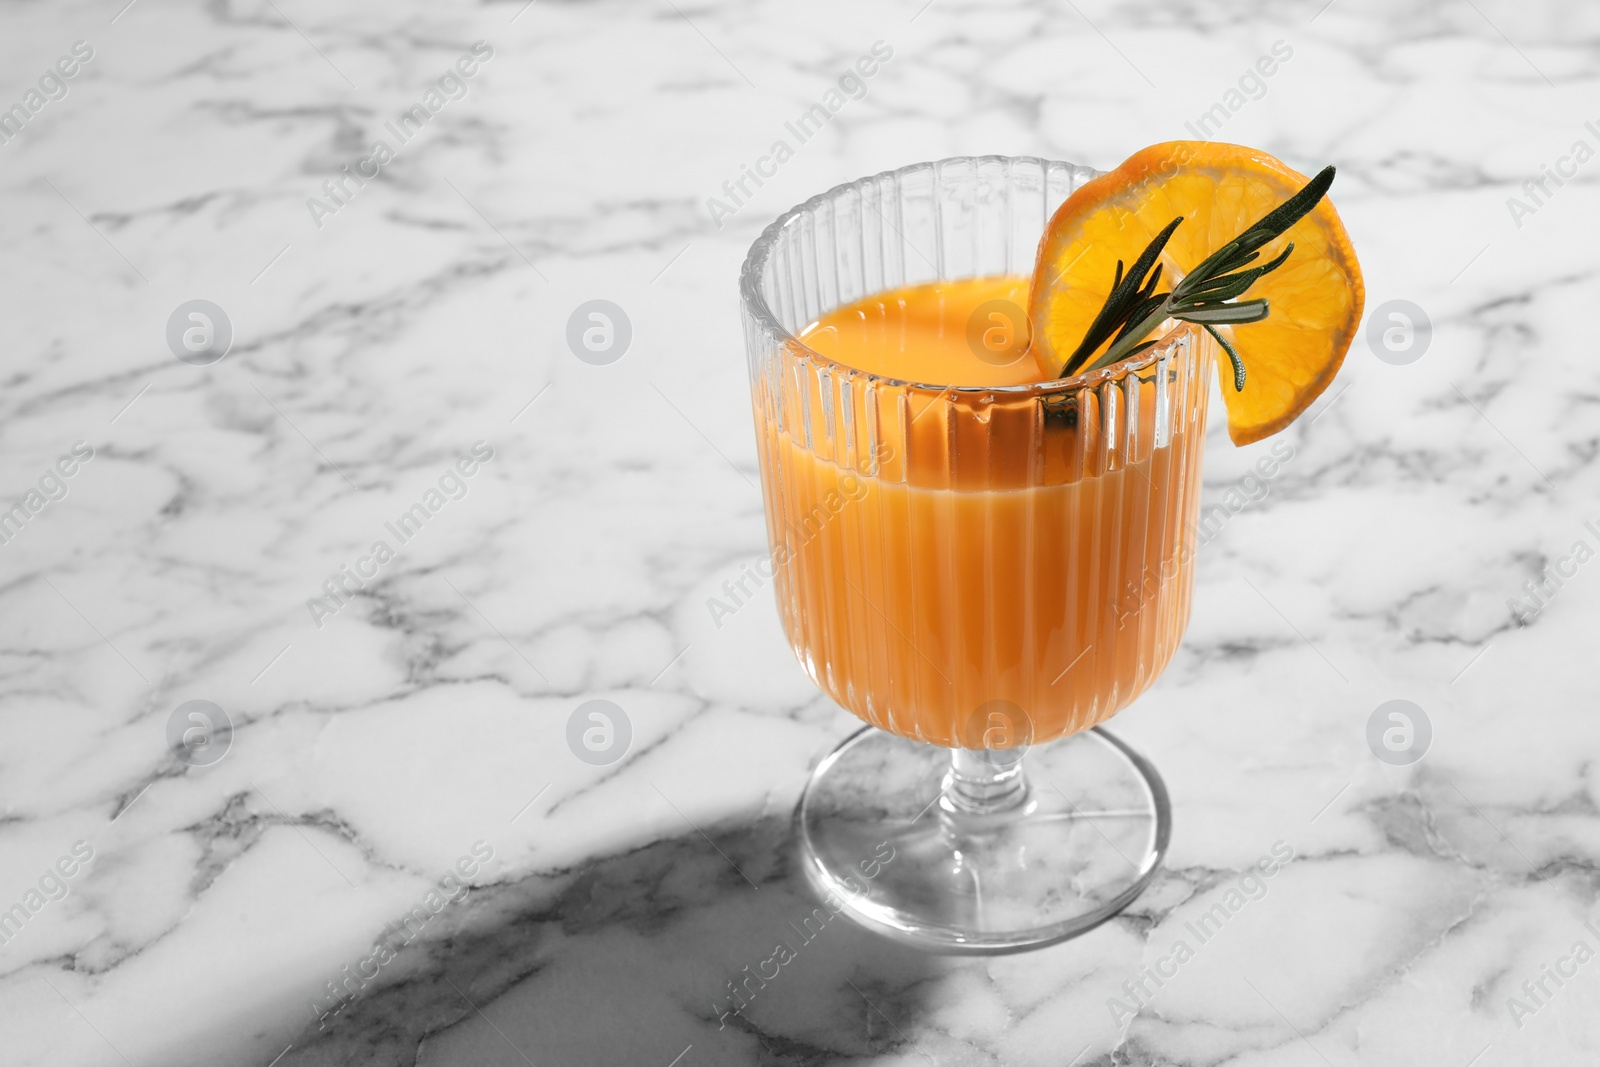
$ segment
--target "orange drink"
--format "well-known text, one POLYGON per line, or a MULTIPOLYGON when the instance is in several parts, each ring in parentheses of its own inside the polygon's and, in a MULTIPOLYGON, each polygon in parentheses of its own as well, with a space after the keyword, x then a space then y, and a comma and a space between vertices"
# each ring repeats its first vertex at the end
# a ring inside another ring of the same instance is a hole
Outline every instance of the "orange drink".
POLYGON ((1027 352, 1027 277, 1000 276, 927 283, 880 293, 827 312, 798 334, 799 343, 838 368, 811 376, 812 389, 792 392, 787 410, 758 414, 778 601, 789 641, 815 680, 831 697, 867 722, 901 736, 948 747, 1000 749, 1049 740, 1093 726, 1126 705, 1159 675, 1178 645, 1188 619, 1204 413, 1204 375, 1172 351, 1202 343, 1189 331, 1170 336, 1141 370, 1045 399, 1029 389, 1042 375, 1027 352), (857 438, 875 437, 870 450, 828 448, 820 434, 805 432, 830 402, 862 411, 857 438), (826 396, 847 383, 852 371, 885 379, 953 386, 948 390, 864 390, 869 395, 826 396))
POLYGON ((1102 724, 1149 686, 1169 662, 1188 623, 1211 367, 1222 366, 1227 430, 1236 444, 1257 441, 1286 427, 1328 386, 1360 324, 1364 290, 1350 240, 1326 195, 1336 170, 1328 165, 1309 179, 1264 152, 1230 145, 1179 141, 1142 149, 1110 173, 1030 157, 960 157, 905 167, 834 187, 780 215, 752 246, 740 277, 741 309, 777 603, 789 643, 820 688, 866 722, 816 762, 796 808, 797 849, 807 878, 829 908, 902 943, 949 953, 1013 952, 1076 937, 1116 914, 1149 885, 1172 838, 1171 801, 1157 769, 1102 724))

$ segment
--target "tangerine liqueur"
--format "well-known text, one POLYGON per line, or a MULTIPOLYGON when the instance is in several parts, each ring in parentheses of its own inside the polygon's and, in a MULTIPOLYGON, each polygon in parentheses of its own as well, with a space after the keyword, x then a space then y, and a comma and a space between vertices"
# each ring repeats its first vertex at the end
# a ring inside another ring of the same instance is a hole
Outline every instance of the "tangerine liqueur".
POLYGON ((1029 278, 1010 276, 947 281, 887 291, 837 309, 808 326, 799 336, 808 347, 844 365, 886 378, 953 386, 1012 386, 1046 379, 1027 352, 1028 333, 1024 309, 1028 303, 1029 278))
POLYGON ((1205 359, 1160 357, 1138 373, 1092 375, 1076 393, 1042 397, 1024 387, 1049 378, 1026 350, 1027 278, 1005 276, 926 284, 883 292, 826 313, 800 333, 801 344, 823 357, 806 387, 777 408, 757 407, 777 596, 788 640, 812 676, 836 701, 876 727, 916 740, 962 748, 1007 748, 1049 740, 1093 726, 1126 705, 1160 675, 1181 639, 1189 613, 1210 343, 1195 329, 1169 335, 1162 346, 1206 345, 1205 359), (812 426, 848 406, 859 424, 825 442, 812 426), (964 387, 907 389, 901 382, 964 387))

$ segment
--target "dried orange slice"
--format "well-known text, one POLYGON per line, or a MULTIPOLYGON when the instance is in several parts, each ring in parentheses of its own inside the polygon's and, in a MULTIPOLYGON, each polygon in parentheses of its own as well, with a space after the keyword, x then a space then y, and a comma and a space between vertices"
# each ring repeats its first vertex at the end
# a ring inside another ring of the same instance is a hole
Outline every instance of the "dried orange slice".
MULTIPOLYGON (((1043 379, 1055 378, 1110 294, 1118 259, 1130 264, 1153 238, 1176 217, 1184 218, 1161 253, 1162 288, 1166 289, 1305 185, 1308 179, 1265 152, 1236 145, 1177 140, 1148 147, 1073 193, 1054 214, 1040 244, 1029 304, 1033 354, 1043 379)), ((1277 256, 1291 240, 1296 248, 1281 268, 1257 279, 1246 295, 1268 299, 1271 313, 1259 322, 1216 327, 1241 356, 1247 372, 1243 390, 1235 390, 1231 374, 1223 374, 1230 438, 1243 445, 1280 431, 1303 411, 1332 381, 1359 326, 1364 302, 1364 283, 1349 237, 1327 198, 1261 250, 1262 263, 1277 256)))

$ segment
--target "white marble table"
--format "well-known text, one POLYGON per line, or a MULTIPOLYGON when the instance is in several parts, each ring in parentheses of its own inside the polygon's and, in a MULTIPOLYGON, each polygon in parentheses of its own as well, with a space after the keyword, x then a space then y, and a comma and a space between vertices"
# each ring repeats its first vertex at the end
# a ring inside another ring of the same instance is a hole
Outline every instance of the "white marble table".
POLYGON ((897 3, 363 5, 105 2, 15 6, 0 14, 1 104, 24 109, 0 150, 5 301, 0 506, 20 505, 0 562, 0 1064, 914 1064, 1563 1065, 1600 1061, 1600 961, 1600 860, 1600 732, 1593 667, 1600 616, 1600 369, 1592 334, 1600 165, 1572 148, 1600 149, 1600 17, 1592 5, 1471 2, 897 3), (1166 871, 1130 912, 1078 941, 1019 957, 955 961, 894 948, 838 920, 741 1015, 718 1020, 727 987, 810 902, 792 864, 789 814, 806 773, 855 721, 820 697, 788 653, 765 591, 714 626, 705 603, 765 550, 734 283, 746 247, 777 212, 836 182, 921 159, 996 151, 1111 165, 1136 147, 1196 131, 1269 149, 1302 169, 1339 164, 1334 196, 1363 258, 1370 308, 1406 299, 1434 324, 1423 358, 1392 366, 1359 339, 1333 392, 1281 438, 1294 452, 1268 482, 1246 477, 1272 442, 1236 451, 1214 425, 1205 504, 1239 504, 1203 551, 1189 636, 1168 674, 1114 725, 1166 773, 1177 823, 1166 871), (633 730, 625 760, 593 767, 568 750, 568 716, 590 698, 622 706, 633 730), (1424 708, 1433 738, 1421 762, 1391 767, 1368 750, 1367 719, 1391 698, 1424 708), (595 298, 624 308, 633 337, 619 362, 591 366, 568 350, 568 316, 595 298), (168 317, 195 298, 220 306, 233 330, 225 359, 182 362, 168 349, 168 317), (804 144, 787 128, 878 43, 891 54, 804 144), (169 721, 190 700, 218 706, 233 728, 194 734, 187 762, 168 748, 169 721), (1507 604, 1548 566, 1565 574, 1537 613, 1507 604), (1243 874, 1274 847, 1294 857, 1258 890, 1243 874), (1228 917, 1201 944, 1190 926, 1219 901, 1228 917))

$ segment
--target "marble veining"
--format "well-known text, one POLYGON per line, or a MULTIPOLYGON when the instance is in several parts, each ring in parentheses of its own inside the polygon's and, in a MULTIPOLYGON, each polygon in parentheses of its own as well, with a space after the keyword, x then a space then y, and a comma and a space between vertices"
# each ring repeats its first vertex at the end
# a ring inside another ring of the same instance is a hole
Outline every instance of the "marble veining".
POLYGON ((1565 1065, 1600 1059, 1600 732, 1589 665, 1600 620, 1600 368, 1590 343, 1600 171, 1575 145, 1600 152, 1600 8, 1407 0, 754 3, 503 2, 438 6, 119 0, 8 7, 0 104, 24 107, 0 143, 6 304, 0 398, 0 508, 20 504, 0 552, 0 1065, 612 1064, 1565 1065), (748 244, 779 211, 838 182, 923 159, 970 153, 1033 154, 1106 168, 1145 143, 1188 136, 1209 111, 1213 136, 1263 147, 1305 171, 1336 162, 1335 199, 1363 258, 1369 313, 1408 300, 1432 322, 1424 355, 1402 366, 1378 358, 1385 320, 1357 339, 1335 388, 1282 437, 1239 451, 1212 425, 1204 506, 1224 516, 1202 550, 1189 635, 1164 679, 1113 724, 1167 776, 1177 824, 1166 868, 1130 911, 1076 942, 1016 957, 951 961, 890 946, 836 918, 805 938, 792 925, 817 906, 796 871, 788 817, 809 768, 854 726, 793 662, 764 588, 722 616, 705 606, 766 550, 734 280, 748 244), (759 185, 737 180, 865 55, 892 54, 759 185), (1396 697, 1425 709, 1433 741, 1420 763, 1387 765, 1368 747, 1368 716, 1396 697), (233 343, 220 361, 180 362, 166 336, 175 308, 201 298, 225 310, 233 343), (594 699, 623 708, 632 736, 620 762, 586 763, 568 741, 573 710, 594 699), (577 358, 567 321, 594 299, 625 310, 632 341, 611 364, 577 358), (797 955, 729 1012, 731 989, 788 937, 797 955), (224 730, 174 712, 194 700, 227 713, 224 730), (1292 450, 1270 478, 1254 466, 1276 442, 1292 450), (1240 81, 1271 54, 1272 76, 1240 81))

